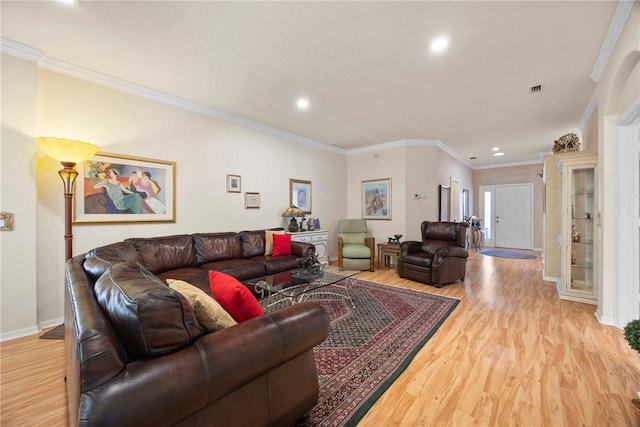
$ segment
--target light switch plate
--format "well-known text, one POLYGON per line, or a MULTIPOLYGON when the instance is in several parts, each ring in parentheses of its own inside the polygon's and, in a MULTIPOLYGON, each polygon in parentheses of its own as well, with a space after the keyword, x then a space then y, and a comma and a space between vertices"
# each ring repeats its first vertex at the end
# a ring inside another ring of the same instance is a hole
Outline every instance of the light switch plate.
POLYGON ((13 213, 5 212, 0 212, 0 231, 13 231, 14 227, 14 215, 13 213))

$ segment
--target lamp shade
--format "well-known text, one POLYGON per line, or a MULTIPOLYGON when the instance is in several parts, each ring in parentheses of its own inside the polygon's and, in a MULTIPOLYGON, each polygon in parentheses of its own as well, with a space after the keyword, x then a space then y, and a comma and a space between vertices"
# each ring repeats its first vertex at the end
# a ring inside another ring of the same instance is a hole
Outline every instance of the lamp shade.
POLYGON ((87 160, 93 156, 98 152, 99 147, 93 144, 80 141, 53 137, 36 137, 34 139, 39 149, 51 157, 61 162, 81 163, 87 160))
POLYGON ((301 209, 294 205, 292 205, 292 206, 286 209, 283 213, 283 217, 300 217, 304 216, 304 215, 301 209))

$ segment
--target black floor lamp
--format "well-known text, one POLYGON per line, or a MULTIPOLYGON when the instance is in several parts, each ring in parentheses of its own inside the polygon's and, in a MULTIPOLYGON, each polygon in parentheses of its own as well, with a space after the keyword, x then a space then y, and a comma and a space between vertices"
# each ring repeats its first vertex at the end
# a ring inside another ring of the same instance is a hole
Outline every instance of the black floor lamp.
POLYGON ((49 156, 61 162, 63 169, 59 170, 58 173, 62 180, 64 188, 65 208, 64 216, 65 218, 65 261, 69 260, 73 255, 72 244, 72 205, 74 186, 78 173, 75 168, 76 164, 84 162, 93 156, 98 152, 98 146, 88 143, 80 141, 51 137, 36 137, 34 139, 39 149, 49 156))

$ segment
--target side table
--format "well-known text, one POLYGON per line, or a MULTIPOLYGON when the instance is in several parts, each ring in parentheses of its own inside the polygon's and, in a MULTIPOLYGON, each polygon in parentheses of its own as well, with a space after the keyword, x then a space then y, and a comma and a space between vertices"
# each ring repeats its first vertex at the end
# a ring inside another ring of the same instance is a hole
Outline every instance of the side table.
POLYGON ((391 261, 395 258, 396 260, 400 253, 400 245, 398 244, 382 243, 377 244, 378 250, 378 267, 381 269, 385 269, 390 268, 391 261))

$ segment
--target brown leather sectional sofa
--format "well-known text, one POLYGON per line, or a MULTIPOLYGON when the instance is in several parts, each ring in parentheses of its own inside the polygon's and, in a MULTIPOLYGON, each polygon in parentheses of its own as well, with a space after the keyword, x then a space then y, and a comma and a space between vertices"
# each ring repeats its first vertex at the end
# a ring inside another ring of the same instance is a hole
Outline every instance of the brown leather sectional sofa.
POLYGON ((329 328, 328 315, 319 305, 311 303, 297 304, 209 334, 199 323, 186 299, 166 286, 165 278, 185 280, 209 293, 208 270, 223 271, 241 280, 295 268, 299 257, 314 254, 315 248, 311 244, 292 242, 292 255, 280 257, 265 256, 265 231, 258 230, 235 233, 201 233, 153 238, 136 238, 98 248, 67 261, 65 315, 66 375, 70 425, 97 426, 288 426, 304 417, 317 403, 318 381, 312 349, 326 338, 329 328))

